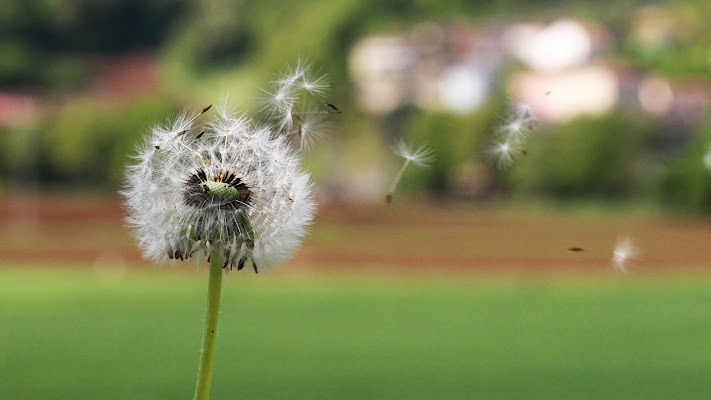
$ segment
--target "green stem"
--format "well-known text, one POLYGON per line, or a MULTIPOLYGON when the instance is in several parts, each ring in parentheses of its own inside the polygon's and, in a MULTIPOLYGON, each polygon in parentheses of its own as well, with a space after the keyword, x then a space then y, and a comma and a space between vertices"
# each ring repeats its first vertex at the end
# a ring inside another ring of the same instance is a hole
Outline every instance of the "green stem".
POLYGON ((194 400, 208 400, 210 391, 218 323, 222 284, 224 258, 216 252, 212 252, 209 272, 208 287, 207 306, 202 344, 197 383, 195 393, 194 400))

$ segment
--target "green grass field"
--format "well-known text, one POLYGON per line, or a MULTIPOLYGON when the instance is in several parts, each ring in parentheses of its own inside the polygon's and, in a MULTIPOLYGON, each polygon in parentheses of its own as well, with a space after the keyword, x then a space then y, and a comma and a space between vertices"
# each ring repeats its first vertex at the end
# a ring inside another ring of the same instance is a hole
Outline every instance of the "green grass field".
MULTIPOLYGON (((276 271, 265 275, 233 274, 226 280, 212 399, 711 399, 711 275, 699 272, 693 275, 675 274, 569 276, 546 274, 525 277, 476 274, 436 278, 422 274, 407 278, 370 273, 330 275, 276 271)), ((203 315, 206 270, 196 273, 179 271, 127 269, 125 275, 97 274, 91 269, 15 267, 0 269, 0 399, 192 399, 203 315)))

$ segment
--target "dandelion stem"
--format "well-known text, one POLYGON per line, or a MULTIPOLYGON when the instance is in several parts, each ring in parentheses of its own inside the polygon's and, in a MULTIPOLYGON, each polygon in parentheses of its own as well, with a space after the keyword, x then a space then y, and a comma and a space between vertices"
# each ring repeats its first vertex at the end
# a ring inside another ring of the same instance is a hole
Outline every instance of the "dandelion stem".
POLYGON ((389 205, 391 203, 394 192, 404 172, 409 164, 410 160, 409 159, 405 159, 404 163, 396 175, 388 190, 386 194, 385 202, 389 205))
POLYGON ((207 307, 201 352, 197 381, 194 400, 208 400, 210 391, 211 382, 217 332, 221 295, 224 259, 218 252, 214 251, 211 254, 208 283, 207 307))

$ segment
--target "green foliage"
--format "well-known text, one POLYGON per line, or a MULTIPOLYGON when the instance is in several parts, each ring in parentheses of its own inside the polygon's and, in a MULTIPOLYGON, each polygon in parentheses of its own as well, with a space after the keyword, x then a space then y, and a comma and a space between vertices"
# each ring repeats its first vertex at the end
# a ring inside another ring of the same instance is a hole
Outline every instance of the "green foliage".
POLYGON ((706 122, 697 138, 688 144, 682 152, 671 164, 661 179, 659 186, 659 193, 663 202, 667 205, 691 211, 711 211, 711 172, 704 162, 704 157, 711 147, 711 118, 706 122))
POLYGON ((404 181, 406 185, 408 181, 418 182, 427 188, 430 193, 442 195, 452 190, 454 181, 460 173, 463 166, 471 161, 480 161, 483 157, 482 147, 489 134, 492 130, 491 107, 485 107, 478 112, 465 115, 459 115, 448 113, 415 113, 408 125, 406 140, 412 138, 416 146, 426 144, 434 149, 434 159, 427 171, 417 167, 418 172, 413 171, 404 181))
POLYGON ((52 87, 67 85, 78 86, 87 76, 81 73, 91 68, 93 55, 118 51, 154 48, 161 44, 169 30, 176 22, 176 17, 184 12, 190 0, 163 0, 153 1, 131 0, 4 0, 0 5, 0 85, 7 87, 34 86, 52 87))
POLYGON ((87 186, 97 185, 102 186, 116 185, 121 179, 122 171, 143 134, 158 121, 164 121, 168 115, 176 113, 177 107, 165 100, 156 96, 137 99, 123 103, 98 103, 93 99, 79 99, 67 103, 54 112, 44 116, 35 129, 29 132, 18 133, 18 136, 31 136, 36 145, 37 157, 40 161, 40 174, 42 178, 76 185, 87 186))
POLYGON ((549 195, 561 198, 585 197, 590 198, 618 198, 633 193, 642 187, 645 176, 637 169, 638 159, 643 153, 642 149, 651 130, 644 121, 621 114, 613 114, 596 119, 583 118, 564 124, 540 129, 528 139, 527 154, 513 167, 511 183, 517 190, 549 195))
POLYGON ((656 20, 659 39, 652 41, 639 41, 630 36, 623 42, 622 53, 641 69, 663 75, 680 77, 697 76, 703 78, 711 74, 711 65, 709 61, 708 50, 711 45, 711 27, 708 23, 708 16, 711 11, 711 3, 704 0, 686 0, 682 2, 670 0, 662 3, 658 10, 653 8, 647 9, 653 16, 649 19, 656 20))

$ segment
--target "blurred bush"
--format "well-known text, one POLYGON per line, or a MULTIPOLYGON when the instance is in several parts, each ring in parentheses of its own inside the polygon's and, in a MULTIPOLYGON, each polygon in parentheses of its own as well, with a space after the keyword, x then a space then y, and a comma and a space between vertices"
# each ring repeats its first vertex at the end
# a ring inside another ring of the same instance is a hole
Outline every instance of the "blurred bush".
POLYGON ((434 159, 427 169, 413 168, 404 179, 404 187, 415 183, 426 189, 431 195, 440 196, 451 194, 457 190, 456 185, 459 177, 463 173, 463 169, 472 162, 481 163, 484 155, 482 150, 493 129, 493 104, 482 108, 476 112, 465 115, 460 115, 448 113, 416 113, 409 123, 407 139, 411 138, 416 146, 426 144, 434 149, 434 159))
MULTIPOLYGON (((10 127, 7 137, 23 137, 23 143, 9 144, 11 153, 17 151, 28 152, 26 144, 30 144, 31 158, 36 161, 37 178, 54 185, 90 187, 115 187, 120 181, 123 170, 140 139, 155 123, 167 120, 167 116, 175 114, 179 109, 177 105, 165 100, 163 96, 153 95, 147 97, 120 102, 99 102, 90 98, 80 98, 66 103, 57 109, 44 115, 32 128, 19 128, 15 131, 10 127)), ((17 165, 7 165, 13 160, 12 156, 2 162, 2 169, 10 171, 9 180, 19 179, 17 165)))
POLYGON ((698 136, 685 147, 679 156, 674 159, 660 179, 658 188, 661 200, 667 206, 688 211, 711 211, 711 169, 705 164, 711 161, 704 159, 711 148, 711 119, 707 119, 698 136))
POLYGON ((541 128, 528 138, 527 153, 512 170, 508 182, 516 191, 532 194, 551 196, 557 198, 596 198, 619 199, 639 192, 651 178, 652 171, 638 168, 640 159, 646 152, 645 145, 653 134, 651 127, 645 120, 626 114, 616 113, 600 118, 582 118, 563 124, 541 128))

